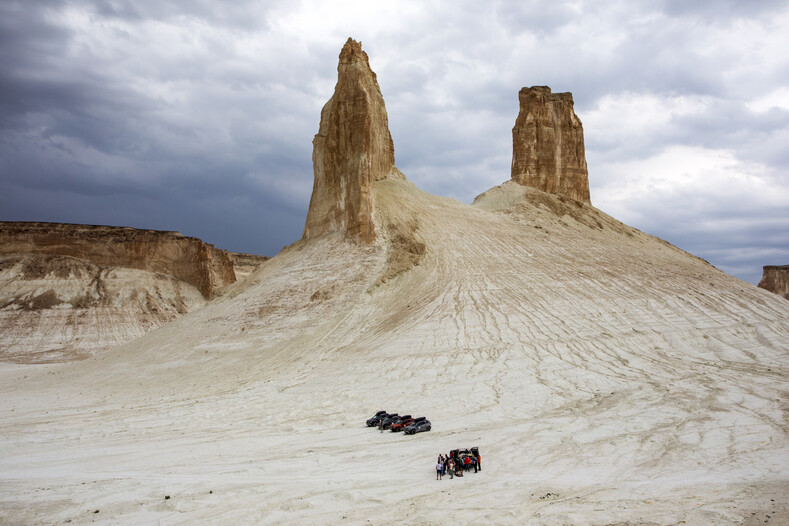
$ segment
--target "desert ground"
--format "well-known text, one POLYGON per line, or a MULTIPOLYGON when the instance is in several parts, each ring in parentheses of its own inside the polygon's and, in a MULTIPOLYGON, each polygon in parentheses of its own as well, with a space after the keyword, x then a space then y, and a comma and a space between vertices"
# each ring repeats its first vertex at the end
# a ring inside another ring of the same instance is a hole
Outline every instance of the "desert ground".
POLYGON ((508 182, 485 193, 472 206, 422 192, 406 181, 385 179, 375 183, 377 242, 363 247, 336 233, 294 244, 207 304, 129 343, 84 360, 49 364, 0 363, 0 434, 0 524, 688 524, 789 524, 789 381, 789 302, 723 273, 698 258, 621 223, 594 208, 508 182), (480 447, 483 471, 453 480, 434 480, 437 454, 472 446, 480 447), (366 427, 364 421, 380 409, 429 417, 433 431, 410 436, 366 427))

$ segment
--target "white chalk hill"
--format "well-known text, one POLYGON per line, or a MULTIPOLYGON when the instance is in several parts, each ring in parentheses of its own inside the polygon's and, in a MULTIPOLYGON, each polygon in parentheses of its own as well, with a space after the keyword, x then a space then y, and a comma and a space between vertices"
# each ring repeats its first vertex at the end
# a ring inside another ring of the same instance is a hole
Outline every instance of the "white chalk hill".
POLYGON ((208 304, 128 344, 76 363, 51 365, 0 365, 3 453, 0 457, 0 523, 223 524, 757 524, 789 522, 789 445, 787 415, 789 356, 789 301, 729 276, 667 243, 626 226, 589 205, 508 182, 466 204, 421 192, 394 168, 387 134, 368 115, 386 115, 361 47, 350 39, 341 55, 339 88, 324 110, 316 148, 316 195, 338 195, 337 203, 317 203, 306 236, 208 304), (460 479, 435 481, 436 455, 472 445, 481 449, 483 471, 460 479), (410 437, 365 427, 363 422, 379 409, 429 417, 433 431, 410 437), (361 129, 375 140, 380 163, 352 149, 372 143, 354 135, 361 129))
POLYGON ((242 284, 206 306, 108 354, 67 365, 2 369, 4 431, 2 522, 88 521, 95 508, 116 522, 223 523, 339 522, 343 518, 380 522, 610 523, 642 517, 661 523, 735 522, 787 502, 786 392, 789 304, 783 299, 727 275, 668 244, 622 224, 591 207, 508 182, 480 196, 473 206, 423 193, 406 181, 385 179, 375 183, 377 241, 366 247, 336 233, 292 245, 242 284), (474 444, 481 448, 484 472, 456 481, 435 481, 431 470, 437 453, 474 444), (379 408, 429 416, 434 431, 412 437, 364 428, 363 421, 379 408))

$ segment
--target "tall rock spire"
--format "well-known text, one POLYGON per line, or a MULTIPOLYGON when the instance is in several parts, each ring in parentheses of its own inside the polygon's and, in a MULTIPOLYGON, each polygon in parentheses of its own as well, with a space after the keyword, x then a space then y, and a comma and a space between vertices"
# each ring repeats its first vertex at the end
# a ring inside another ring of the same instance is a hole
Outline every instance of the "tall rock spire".
POLYGON ((319 130, 313 141, 314 185, 303 236, 304 239, 316 237, 330 231, 344 231, 360 243, 372 243, 376 237, 373 219, 373 182, 384 178, 394 170, 394 146, 388 127, 388 118, 384 102, 375 74, 370 68, 367 54, 362 50, 361 43, 349 38, 339 54, 338 79, 334 93, 322 110, 319 130))
POLYGON ((590 204, 590 196, 582 124, 574 112, 572 93, 552 93, 548 86, 535 86, 530 88, 522 88, 519 93, 520 110, 513 131, 513 155, 511 177, 517 183, 590 204))

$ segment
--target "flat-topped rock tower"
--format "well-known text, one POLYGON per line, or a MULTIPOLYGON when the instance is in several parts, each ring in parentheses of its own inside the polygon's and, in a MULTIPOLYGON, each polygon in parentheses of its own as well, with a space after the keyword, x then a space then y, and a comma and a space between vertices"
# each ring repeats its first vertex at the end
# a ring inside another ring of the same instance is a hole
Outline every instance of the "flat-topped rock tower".
POLYGON ((763 267, 763 276, 758 285, 759 287, 774 293, 789 300, 789 265, 775 266, 769 265, 763 267))
POLYGON ((591 205, 582 124, 574 112, 572 93, 552 93, 548 86, 534 86, 530 88, 523 87, 519 93, 520 110, 513 129, 513 154, 511 176, 516 183, 586 203, 591 205))

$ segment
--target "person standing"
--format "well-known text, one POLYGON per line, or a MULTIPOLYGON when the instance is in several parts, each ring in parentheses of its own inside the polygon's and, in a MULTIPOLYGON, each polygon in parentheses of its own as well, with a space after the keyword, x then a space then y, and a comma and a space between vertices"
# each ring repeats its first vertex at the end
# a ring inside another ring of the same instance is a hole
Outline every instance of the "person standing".
POLYGON ((448 465, 448 470, 450 478, 450 479, 454 479, 455 464, 454 460, 450 457, 448 465))
POLYGON ((480 472, 481 470, 481 458, 479 453, 477 453, 476 457, 477 465, 480 472))
POLYGON ((437 470, 436 476, 436 480, 440 480, 441 478, 443 467, 443 466, 442 462, 438 461, 436 465, 436 472, 437 470))

